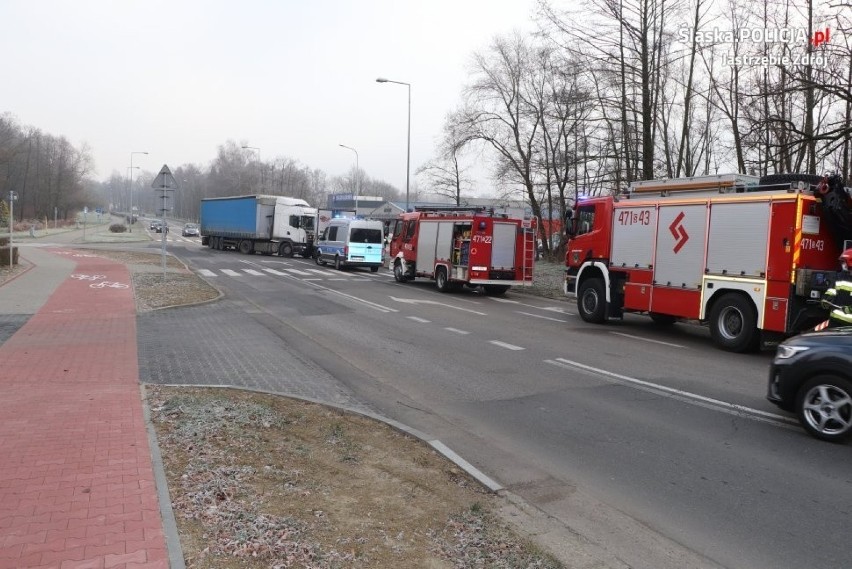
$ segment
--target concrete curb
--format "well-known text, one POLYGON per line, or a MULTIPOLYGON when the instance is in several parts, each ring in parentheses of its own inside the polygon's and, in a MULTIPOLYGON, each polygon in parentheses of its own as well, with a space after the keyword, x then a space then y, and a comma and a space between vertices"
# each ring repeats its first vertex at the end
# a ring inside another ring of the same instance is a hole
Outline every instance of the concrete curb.
POLYGON ((161 454, 158 444, 155 428, 151 419, 151 414, 145 384, 140 384, 141 400, 143 407, 143 416, 145 421, 156 485, 163 527, 168 553, 170 569, 185 569, 185 562, 171 500, 161 454))

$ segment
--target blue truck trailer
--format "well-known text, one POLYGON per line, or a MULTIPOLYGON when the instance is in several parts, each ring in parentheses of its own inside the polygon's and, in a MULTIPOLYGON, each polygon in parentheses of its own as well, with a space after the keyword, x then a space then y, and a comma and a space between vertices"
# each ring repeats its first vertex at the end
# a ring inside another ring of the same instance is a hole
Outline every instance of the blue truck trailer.
POLYGON ((316 237, 318 210, 301 199, 282 196, 251 195, 201 199, 200 220, 202 244, 217 250, 234 249, 244 254, 260 253, 267 255, 275 254, 288 257, 298 254, 307 257, 311 257, 316 237))

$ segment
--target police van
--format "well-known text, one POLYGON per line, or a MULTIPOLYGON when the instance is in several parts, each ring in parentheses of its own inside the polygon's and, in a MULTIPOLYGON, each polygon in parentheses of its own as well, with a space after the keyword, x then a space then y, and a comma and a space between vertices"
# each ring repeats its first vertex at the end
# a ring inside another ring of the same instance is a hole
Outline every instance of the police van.
POLYGON ((314 255, 317 265, 333 264, 336 269, 341 269, 345 267, 369 267, 372 272, 376 272, 383 263, 383 247, 384 225, 381 221, 350 218, 337 218, 330 220, 316 243, 314 255))

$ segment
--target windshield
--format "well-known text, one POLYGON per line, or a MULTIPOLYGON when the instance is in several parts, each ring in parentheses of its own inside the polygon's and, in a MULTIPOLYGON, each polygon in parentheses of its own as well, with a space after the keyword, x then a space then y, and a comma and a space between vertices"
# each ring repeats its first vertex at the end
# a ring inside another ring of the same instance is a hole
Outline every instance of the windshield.
POLYGON ((315 219, 313 216, 302 216, 302 228, 309 230, 314 230, 315 219))

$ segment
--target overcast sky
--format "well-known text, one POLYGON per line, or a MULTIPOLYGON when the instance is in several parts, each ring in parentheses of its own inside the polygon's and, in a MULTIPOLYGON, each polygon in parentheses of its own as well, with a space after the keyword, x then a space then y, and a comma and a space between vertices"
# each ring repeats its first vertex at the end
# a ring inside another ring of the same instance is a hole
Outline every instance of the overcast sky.
POLYGON ((260 148, 260 158, 267 162, 284 155, 333 176, 344 175, 355 164, 355 154, 338 144, 355 147, 363 172, 405 190, 407 87, 374 82, 378 76, 411 84, 411 177, 418 166, 430 159, 446 113, 458 104, 472 53, 486 47, 495 35, 531 29, 534 0, 204 0, 0 0, 0 79, 0 113, 10 113, 22 123, 68 139, 76 146, 88 145, 95 162, 94 178, 105 179, 115 171, 126 176, 132 151, 148 151, 149 156, 134 156, 134 164, 155 173, 166 163, 171 167, 191 163, 206 167, 227 140, 260 148))

